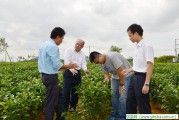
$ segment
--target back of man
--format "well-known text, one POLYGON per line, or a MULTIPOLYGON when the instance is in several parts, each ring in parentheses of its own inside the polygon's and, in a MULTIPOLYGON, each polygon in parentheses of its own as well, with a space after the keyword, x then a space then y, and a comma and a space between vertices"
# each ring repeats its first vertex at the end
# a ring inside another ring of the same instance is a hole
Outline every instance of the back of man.
POLYGON ((38 62, 41 64, 38 64, 39 70, 40 73, 55 74, 57 74, 59 69, 63 64, 62 64, 58 55, 59 55, 59 52, 58 47, 54 42, 53 40, 49 40, 44 43, 43 44, 40 48, 39 51, 39 57, 38 62), (52 49, 58 53, 53 55, 57 55, 55 60, 57 61, 53 63, 51 59, 50 60, 50 56, 49 53, 52 52, 53 52, 52 49))
POLYGON ((38 55, 39 55, 38 60, 38 69, 39 71, 42 75, 42 81, 44 85, 46 90, 45 107, 44 109, 45 117, 46 120, 53 120, 54 113, 56 112, 56 119, 58 120, 62 120, 65 119, 61 117, 61 113, 63 112, 62 105, 62 98, 61 91, 58 86, 58 71, 61 70, 72 68, 76 68, 78 66, 75 64, 62 65, 59 54, 59 50, 58 45, 60 45, 64 37, 65 33, 65 32, 62 28, 58 27, 55 27, 52 31, 50 35, 50 37, 51 39, 43 43, 39 50, 38 55))
POLYGON ((120 53, 114 52, 109 52, 105 54, 106 56, 106 60, 104 64, 102 64, 102 66, 103 70, 104 70, 112 74, 113 75, 112 78, 117 79, 119 79, 119 77, 117 73, 117 69, 121 66, 124 68, 122 69, 127 69, 131 67, 129 63, 120 53))

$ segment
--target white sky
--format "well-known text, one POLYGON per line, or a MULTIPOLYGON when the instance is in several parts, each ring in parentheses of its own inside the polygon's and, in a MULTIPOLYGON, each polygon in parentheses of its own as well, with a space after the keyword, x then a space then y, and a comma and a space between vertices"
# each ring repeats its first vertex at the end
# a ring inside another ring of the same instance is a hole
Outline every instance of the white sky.
MULTIPOLYGON (((123 49, 122 53, 127 59, 129 56, 133 57, 133 52, 134 46, 129 39, 126 31, 129 25, 135 23, 139 24, 143 27, 144 31, 144 37, 154 48, 155 55, 156 57, 164 55, 175 55, 175 39, 179 39, 179 4, 179 0, 0 0, 0 37, 4 37, 9 46, 8 51, 9 55, 16 61, 18 56, 23 56, 27 58, 28 55, 38 55, 38 50, 40 46, 44 41, 49 40, 50 33, 53 28, 58 26, 63 28, 66 32, 65 38, 63 42, 59 47, 62 59, 64 50, 68 47, 73 47, 77 38, 83 38, 86 42, 85 46, 82 50, 89 56, 89 45, 90 47, 90 51, 97 51, 104 53, 108 51, 111 45, 117 46, 123 49)), ((4 53, 0 53, 0 60, 4 60, 4 53)))

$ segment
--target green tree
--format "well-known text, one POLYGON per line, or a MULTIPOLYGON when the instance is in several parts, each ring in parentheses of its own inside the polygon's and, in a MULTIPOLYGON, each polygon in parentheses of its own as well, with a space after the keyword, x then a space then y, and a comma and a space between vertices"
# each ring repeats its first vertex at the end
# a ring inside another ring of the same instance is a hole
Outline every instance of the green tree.
POLYGON ((122 52, 122 48, 120 48, 116 46, 112 45, 110 48, 110 51, 121 53, 122 52))
POLYGON ((156 59, 155 62, 162 63, 172 62, 172 59, 176 57, 175 56, 169 55, 163 55, 165 56, 161 56, 156 59))
POLYGON ((10 63, 11 61, 11 59, 7 51, 7 47, 9 47, 5 40, 5 38, 1 37, 0 40, 0 54, 3 52, 5 52, 5 62, 6 60, 6 54, 8 56, 10 63))
POLYGON ((6 51, 6 50, 8 46, 8 45, 5 40, 5 38, 0 38, 0 53, 4 51, 6 51))

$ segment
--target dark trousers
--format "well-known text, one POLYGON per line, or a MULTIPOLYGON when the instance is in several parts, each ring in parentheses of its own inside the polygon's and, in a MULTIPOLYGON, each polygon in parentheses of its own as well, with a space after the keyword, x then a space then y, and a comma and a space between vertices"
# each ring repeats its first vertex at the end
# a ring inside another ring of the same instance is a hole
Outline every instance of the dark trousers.
POLYGON ((151 110, 150 103, 149 93, 147 94, 143 94, 142 91, 143 86, 145 82, 146 76, 146 74, 135 75, 135 73, 131 78, 128 89, 127 101, 126 106, 126 114, 137 114, 137 105, 139 109, 139 113, 142 114, 151 114, 151 110))
POLYGON ((78 98, 78 93, 76 93, 77 89, 77 88, 81 83, 81 74, 79 70, 78 73, 79 74, 73 75, 70 70, 66 70, 65 72, 64 70, 63 77, 63 100, 64 110, 67 111, 68 111, 69 105, 71 109, 72 108, 76 109, 76 106, 78 102, 79 96, 78 98))
POLYGON ((56 112, 56 119, 59 120, 64 120, 61 116, 62 111, 63 113, 62 102, 62 93, 59 88, 58 85, 58 75, 56 74, 46 74, 42 73, 42 81, 45 86, 46 90, 46 98, 44 111, 45 113, 45 119, 48 120, 53 120, 54 112, 56 112))

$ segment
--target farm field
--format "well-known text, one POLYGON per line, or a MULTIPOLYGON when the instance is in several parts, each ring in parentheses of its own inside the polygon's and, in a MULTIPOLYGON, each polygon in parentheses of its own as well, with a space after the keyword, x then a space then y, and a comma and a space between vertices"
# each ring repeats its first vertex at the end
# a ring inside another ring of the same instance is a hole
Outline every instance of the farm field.
MULTIPOLYGON (((28 120, 43 119, 43 112, 42 114, 43 109, 45 94, 45 90, 43 85, 41 81, 41 76, 37 68, 37 62, 19 62, 17 63, 0 63, 0 120, 28 120)), ((88 68, 93 73, 89 76, 83 75, 81 88, 80 86, 79 90, 80 100, 78 106, 78 114, 69 114, 66 119, 73 120, 103 120, 107 118, 109 114, 105 114, 111 110, 111 101, 110 99, 112 95, 110 91, 110 84, 103 84, 103 74, 101 69, 99 65, 93 65, 88 62, 88 68)), ((161 64, 157 63, 159 64, 155 64, 154 72, 152 80, 151 87, 152 113, 168 113, 179 114, 179 63, 169 63, 161 64)), ((62 83, 62 75, 59 71, 59 87, 62 83)))

